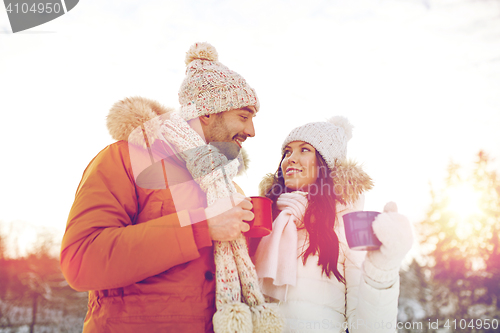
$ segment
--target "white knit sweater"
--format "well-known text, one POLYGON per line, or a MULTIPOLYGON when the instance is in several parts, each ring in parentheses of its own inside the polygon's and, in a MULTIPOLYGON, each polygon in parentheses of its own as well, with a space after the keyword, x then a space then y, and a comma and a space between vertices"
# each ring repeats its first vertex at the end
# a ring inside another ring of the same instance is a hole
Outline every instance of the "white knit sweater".
MULTIPOLYGON (((390 288, 382 290, 377 289, 366 283, 362 270, 362 263, 366 255, 365 251, 351 251, 347 245, 343 223, 341 216, 351 211, 362 210, 364 198, 361 198, 354 206, 349 208, 337 206, 339 219, 336 229, 340 244, 338 270, 346 279, 346 285, 337 281, 335 277, 327 278, 321 271, 317 256, 309 256, 307 262, 303 265, 302 258, 298 258, 297 281, 295 286, 289 286, 286 301, 280 303, 279 308, 286 322, 285 332, 291 333, 328 332, 344 332, 347 327, 350 333, 361 333, 396 332, 396 324, 399 289, 399 278, 390 288)), ((303 252, 306 239, 306 230, 302 229, 298 233, 297 255, 303 252)))

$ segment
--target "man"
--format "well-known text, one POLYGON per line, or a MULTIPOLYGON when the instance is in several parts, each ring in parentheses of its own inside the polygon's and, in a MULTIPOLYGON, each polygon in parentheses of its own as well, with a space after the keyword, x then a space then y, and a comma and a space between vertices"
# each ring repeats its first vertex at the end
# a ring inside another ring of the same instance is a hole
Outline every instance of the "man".
MULTIPOLYGON (((205 194, 189 172, 177 146, 161 136, 162 120, 172 112, 153 101, 141 98, 131 98, 115 103, 108 117, 108 127, 112 136, 119 141, 103 149, 91 162, 84 173, 69 215, 66 231, 62 241, 61 264, 62 271, 70 286, 79 291, 89 291, 89 306, 83 332, 213 332, 212 319, 215 312, 215 288, 212 240, 232 241, 250 228, 245 221, 253 220, 252 203, 242 195, 232 196, 235 206, 227 206, 227 200, 220 199, 208 207, 205 194)), ((186 77, 179 90, 180 115, 194 131, 208 142, 228 142, 240 148, 246 139, 255 135, 253 120, 260 106, 255 92, 242 77, 217 61, 217 53, 210 44, 198 43, 192 46, 186 57, 186 77)))

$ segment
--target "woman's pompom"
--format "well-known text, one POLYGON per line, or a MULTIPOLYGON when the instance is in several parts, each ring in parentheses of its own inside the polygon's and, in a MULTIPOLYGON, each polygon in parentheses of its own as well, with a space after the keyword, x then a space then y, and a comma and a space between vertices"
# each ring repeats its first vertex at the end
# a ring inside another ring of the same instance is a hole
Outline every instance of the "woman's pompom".
POLYGON ((187 65, 194 60, 198 59, 212 61, 218 61, 218 54, 215 48, 211 44, 204 42, 199 43, 194 43, 186 53, 185 63, 187 65))
POLYGON ((335 116, 329 119, 328 118, 328 122, 333 124, 344 129, 345 134, 348 141, 352 138, 352 131, 354 126, 349 122, 347 118, 340 116, 335 116))

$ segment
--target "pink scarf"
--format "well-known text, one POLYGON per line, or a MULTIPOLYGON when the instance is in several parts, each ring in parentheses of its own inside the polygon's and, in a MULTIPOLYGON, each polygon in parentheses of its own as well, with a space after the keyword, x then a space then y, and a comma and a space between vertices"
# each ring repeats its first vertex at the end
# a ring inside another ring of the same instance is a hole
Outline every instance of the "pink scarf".
POLYGON ((282 301, 286 301, 287 290, 289 285, 295 286, 297 276, 297 227, 302 226, 302 221, 307 205, 308 201, 306 197, 307 193, 296 191, 291 193, 285 193, 281 194, 277 201, 277 207, 282 211, 273 223, 273 232, 269 235, 262 238, 255 255, 255 266, 263 294, 267 295, 282 301))
MULTIPOLYGON (((286 301, 288 286, 295 286, 297 277, 297 254, 298 238, 297 227, 302 227, 302 222, 308 202, 306 192, 295 191, 291 193, 284 193, 280 195, 277 201, 277 207, 282 211, 273 223, 273 230, 271 234, 262 238, 257 250, 254 258, 257 275, 258 275, 262 293, 281 301, 286 301)), ((344 205, 337 203, 336 207, 337 213, 341 226, 337 226, 338 232, 339 242, 346 243, 345 236, 343 229, 343 223, 341 217, 345 214, 352 211, 359 211, 363 210, 364 204, 364 196, 362 196, 353 204, 351 203, 344 205)))

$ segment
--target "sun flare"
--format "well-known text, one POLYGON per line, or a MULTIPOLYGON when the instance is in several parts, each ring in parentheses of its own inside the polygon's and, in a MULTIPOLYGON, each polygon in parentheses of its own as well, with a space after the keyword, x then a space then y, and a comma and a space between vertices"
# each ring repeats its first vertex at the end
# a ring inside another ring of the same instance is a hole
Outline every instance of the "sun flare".
POLYGON ((465 184, 461 184, 454 187, 449 188, 447 192, 449 200, 448 203, 448 209, 464 218, 466 218, 472 215, 478 214, 480 211, 479 205, 480 195, 471 185, 465 184))
POLYGON ((470 184, 461 184, 456 186, 451 187, 447 190, 448 202, 447 208, 455 216, 454 220, 456 224, 456 233, 459 238, 463 239, 468 237, 480 227, 474 217, 481 213, 480 204, 480 193, 475 190, 470 184))

